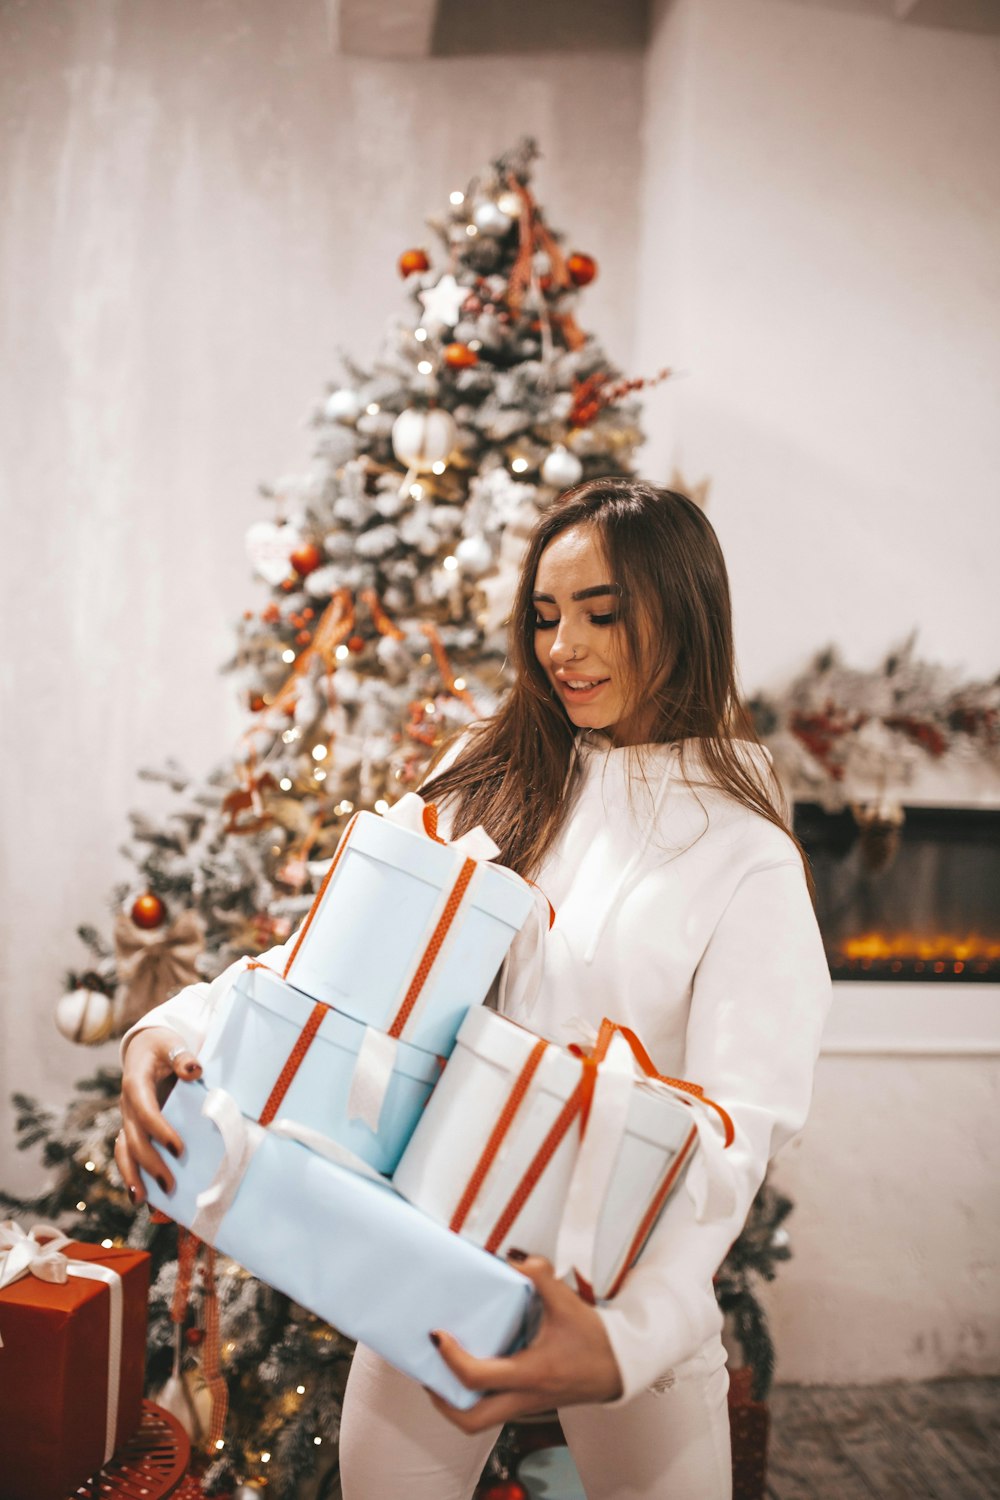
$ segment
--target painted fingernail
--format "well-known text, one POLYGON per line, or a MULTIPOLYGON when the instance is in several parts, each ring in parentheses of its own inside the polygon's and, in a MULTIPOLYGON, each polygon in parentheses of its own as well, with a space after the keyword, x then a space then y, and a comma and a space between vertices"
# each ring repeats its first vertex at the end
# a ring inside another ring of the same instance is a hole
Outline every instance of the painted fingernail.
POLYGON ((128 1194, 132 1202, 136 1204, 137 1198, 137 1189, 133 1186, 128 1186, 128 1194))
POLYGON ((168 1141, 167 1146, 168 1151, 172 1154, 175 1159, 179 1159, 180 1153, 179 1149, 174 1145, 168 1141))
POLYGON ((434 1347, 439 1349, 441 1341, 439 1334, 435 1332, 430 1332, 429 1338, 434 1347))
POLYGON ((524 1261, 528 1258, 527 1252, 516 1248, 512 1248, 507 1251, 507 1259, 516 1263, 520 1263, 524 1261))
POLYGON ((167 1194, 169 1190, 167 1182, 164 1176, 158 1174, 156 1180, 162 1191, 167 1194))

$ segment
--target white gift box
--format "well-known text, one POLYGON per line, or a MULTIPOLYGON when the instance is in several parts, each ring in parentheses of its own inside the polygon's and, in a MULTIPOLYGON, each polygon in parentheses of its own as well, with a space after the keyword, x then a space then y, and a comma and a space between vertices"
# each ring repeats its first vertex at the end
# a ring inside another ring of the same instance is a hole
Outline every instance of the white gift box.
POLYGON ((392 1173, 442 1069, 439 1057, 401 1041, 396 1048, 375 1130, 360 1113, 353 1114, 352 1090, 357 1059, 366 1041, 366 1025, 303 994, 259 964, 241 974, 215 1019, 200 1053, 206 1087, 226 1089, 244 1114, 258 1121, 271 1101, 271 1114, 280 1114, 332 1138, 383 1174, 392 1173), (278 1101, 276 1088, 294 1048, 302 1054, 278 1101))
POLYGON ((297 988, 380 1031, 437 1054, 448 1055, 466 1010, 483 1001, 513 940, 536 903, 531 887, 513 872, 489 862, 498 849, 480 828, 450 844, 435 839, 431 812, 415 794, 407 794, 384 818, 368 812, 357 813, 348 827, 282 976, 297 988))
POLYGON ((171 1164, 176 1186, 169 1195, 145 1172, 142 1176, 150 1204, 200 1235, 257 1277, 316 1313, 350 1338, 363 1341, 392 1364, 458 1407, 469 1408, 479 1399, 452 1374, 429 1339, 431 1330, 452 1332, 470 1352, 482 1359, 512 1352, 531 1336, 537 1310, 532 1285, 520 1272, 443 1229, 399 1197, 385 1181, 370 1181, 297 1140, 297 1127, 278 1121, 266 1129, 244 1118, 224 1090, 209 1091, 199 1082, 176 1084, 163 1111, 185 1144, 180 1160, 171 1164))
POLYGON ((601 1299, 613 1296, 690 1159, 705 1125, 691 1099, 637 1071, 627 1042, 615 1035, 600 1065, 545 1042, 489 1009, 478 1009, 465 1018, 453 1052, 393 1176, 394 1185, 412 1203, 467 1238, 501 1255, 511 1246, 550 1258, 561 1276, 573 1271, 580 1289, 601 1299))

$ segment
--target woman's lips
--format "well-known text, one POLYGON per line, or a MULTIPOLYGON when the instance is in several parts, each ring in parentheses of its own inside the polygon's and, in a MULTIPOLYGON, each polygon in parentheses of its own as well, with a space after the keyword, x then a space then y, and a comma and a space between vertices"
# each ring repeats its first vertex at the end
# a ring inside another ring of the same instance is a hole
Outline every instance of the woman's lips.
POLYGON ((569 682, 557 678, 559 689, 567 701, 581 705, 586 704, 594 700, 611 679, 601 679, 593 682, 586 688, 573 687, 569 682))

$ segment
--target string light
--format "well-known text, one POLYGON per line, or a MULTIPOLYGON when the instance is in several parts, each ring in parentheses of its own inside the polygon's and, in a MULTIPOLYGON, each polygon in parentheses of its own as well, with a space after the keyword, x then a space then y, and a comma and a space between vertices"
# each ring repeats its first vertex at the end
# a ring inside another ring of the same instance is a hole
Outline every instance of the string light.
POLYGON ((320 782, 326 779, 327 773, 325 770, 317 768, 314 772, 314 780, 320 782))
POLYGON ((432 716, 436 713, 436 705, 433 700, 427 700, 424 705, 424 710, 427 715, 432 716))
POLYGON ((96 1170, 96 1163, 92 1160, 87 1160, 84 1164, 85 1170, 92 1172, 96 1170))
POLYGON ((345 660, 349 655, 349 647, 345 644, 339 644, 335 650, 335 656, 337 660, 345 660))
POLYGON ((473 224, 468 224, 466 227, 466 234, 471 237, 475 237, 478 233, 477 227, 473 224))
POLYGON ((366 408, 366 414, 374 416, 380 412, 380 405, 376 402, 370 402, 366 408))
POLYGON ((434 474, 439 475, 445 472, 447 466, 445 462, 439 459, 432 464, 432 471, 434 474))
POLYGON ((521 473, 528 469, 529 463, 527 459, 523 457, 517 457, 511 462, 511 467, 514 472, 521 473))
POLYGON ((282 660, 287 663, 295 662, 295 653, 292 649, 287 649, 282 652, 282 660))
POLYGON ((216 1450, 220 1451, 224 1448, 225 1444, 224 1439, 221 1438, 216 1441, 215 1446, 216 1450))
POLYGON ((284 743, 289 744, 293 742, 298 736, 298 732, 297 728, 290 728, 282 733, 282 739, 284 743))
POLYGON ((101 1247, 106 1249, 113 1248, 113 1240, 109 1238, 106 1238, 101 1241, 101 1247))
POLYGON ((432 660, 431 653, 423 653, 420 658, 420 663, 423 665, 429 665, 432 660))
POLYGON ((271 1453, 265 1450, 261 1452, 260 1457, 261 1463, 268 1463, 271 1458, 271 1453))
POLYGON ((84 1201, 79 1201, 76 1205, 77 1210, 81 1212, 85 1211, 87 1206, 84 1201))
POLYGON ((411 498, 418 500, 422 498, 424 492, 421 484, 416 482, 411 485, 409 491, 411 498))
POLYGON ((313 1437, 313 1441, 314 1445, 319 1446, 322 1442, 322 1438, 318 1435, 313 1437))
POLYGON ((432 373, 433 367, 432 361, 422 360, 418 362, 417 368, 418 372, 425 375, 432 373))
POLYGON ((450 572, 454 572, 458 567, 458 559, 454 556, 451 555, 444 558, 442 565, 444 569, 450 572))
POLYGON ((283 777, 279 782, 280 789, 287 791, 291 790, 293 785, 292 780, 287 777, 283 777))
POLYGON ((465 196, 463 192, 459 190, 455 190, 450 193, 449 198, 450 203, 454 206, 460 206, 465 200, 465 196))
POLYGON ((454 680, 454 686, 457 691, 463 691, 466 686, 466 679, 457 676, 454 680))
POLYGON ((311 754, 313 758, 318 761, 325 759, 328 753, 328 749, 326 745, 318 744, 313 747, 311 754))
POLYGON ((389 810, 389 803, 384 799, 380 799, 375 802, 374 807, 375 812, 381 815, 385 815, 389 810))
POLYGON ((426 340, 428 336, 428 332, 426 328, 422 327, 418 327, 414 332, 414 337, 417 341, 422 342, 426 340))
POLYGON ((296 1388, 296 1393, 300 1395, 305 1394, 306 1388, 304 1385, 298 1385, 296 1388))
POLYGON ((482 341, 477 339, 473 339, 468 342, 468 348, 474 351, 477 351, 482 348, 482 341))

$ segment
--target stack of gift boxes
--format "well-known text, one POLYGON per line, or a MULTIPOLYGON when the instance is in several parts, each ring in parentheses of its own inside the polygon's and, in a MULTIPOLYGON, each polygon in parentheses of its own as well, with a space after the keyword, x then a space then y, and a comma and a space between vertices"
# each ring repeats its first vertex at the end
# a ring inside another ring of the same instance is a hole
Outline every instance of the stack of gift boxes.
POLYGON ((706 1127, 690 1093, 651 1078, 638 1040, 607 1022, 590 1047, 562 1050, 481 1005, 513 940, 528 921, 547 924, 547 906, 524 880, 493 862, 497 847, 479 829, 451 844, 437 838, 434 811, 411 793, 383 817, 361 812, 352 819, 282 973, 254 964, 242 973, 216 1017, 201 1052, 202 1080, 176 1085, 163 1111, 185 1144, 170 1195, 145 1178, 150 1203, 459 1408, 478 1399, 451 1374, 427 1335, 445 1327, 479 1358, 512 1352, 531 1337, 536 1311, 531 1282, 502 1258, 509 1246, 548 1256, 588 1299, 613 1296, 706 1127))

